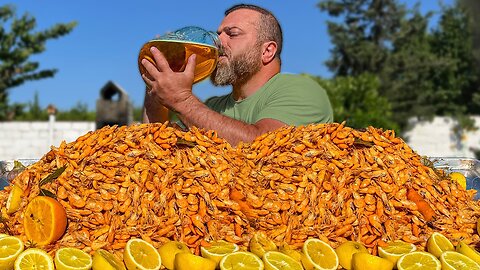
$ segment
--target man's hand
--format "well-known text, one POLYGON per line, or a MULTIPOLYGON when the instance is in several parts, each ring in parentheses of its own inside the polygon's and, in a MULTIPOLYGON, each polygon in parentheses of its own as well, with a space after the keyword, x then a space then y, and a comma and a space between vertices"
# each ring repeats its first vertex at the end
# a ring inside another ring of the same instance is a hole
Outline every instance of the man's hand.
POLYGON ((142 59, 142 64, 149 74, 142 74, 143 79, 147 85, 146 102, 145 107, 147 114, 151 114, 160 109, 162 105, 171 110, 176 111, 189 99, 193 98, 192 88, 194 77, 194 73, 196 62, 196 55, 191 55, 188 60, 185 70, 182 72, 173 72, 166 59, 160 51, 155 47, 151 47, 150 49, 154 59, 155 65, 146 59, 142 59))

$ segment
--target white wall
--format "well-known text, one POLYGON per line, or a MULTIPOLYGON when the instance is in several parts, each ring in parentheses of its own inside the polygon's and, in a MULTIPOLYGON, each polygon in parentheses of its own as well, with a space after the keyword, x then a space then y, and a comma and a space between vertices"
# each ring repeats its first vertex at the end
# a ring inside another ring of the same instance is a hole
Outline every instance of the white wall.
POLYGON ((419 121, 416 119, 411 119, 411 123, 415 126, 413 129, 405 134, 404 138, 412 149, 422 156, 437 157, 459 157, 476 158, 471 148, 478 148, 480 151, 480 116, 474 116, 475 126, 477 130, 465 132, 459 136, 454 133, 453 130, 455 123, 451 118, 445 117, 435 117, 432 122, 424 121, 419 121))
POLYGON ((79 137, 89 131, 95 130, 95 122, 0 122, 0 160, 25 159, 39 159, 50 150, 50 145, 59 146, 62 141, 70 142, 74 141, 79 137))
MULTIPOLYGON (((95 122, 0 122, 0 160, 25 159, 39 159, 50 150, 50 145, 59 146, 63 139, 68 143, 74 141, 79 137, 89 131, 95 130, 95 122)), ((472 132, 467 132, 460 138, 456 137, 451 130, 455 123, 450 119, 445 117, 437 117, 431 122, 423 122, 412 119, 415 127, 403 136, 411 148, 421 155, 433 157, 475 157, 471 147, 480 148, 480 129, 472 132)), ((474 118, 476 122, 476 126, 480 128, 480 116, 474 118)))

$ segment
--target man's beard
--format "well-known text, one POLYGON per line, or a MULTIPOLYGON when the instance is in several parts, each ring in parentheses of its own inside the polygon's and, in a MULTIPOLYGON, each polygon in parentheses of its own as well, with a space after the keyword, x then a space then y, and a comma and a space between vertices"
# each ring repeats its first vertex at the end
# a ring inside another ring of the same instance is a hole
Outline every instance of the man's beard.
POLYGON ((247 51, 240 55, 233 57, 231 61, 219 62, 216 68, 210 77, 212 83, 217 86, 221 86, 232 85, 244 82, 251 78, 252 76, 260 70, 261 66, 260 59, 261 53, 258 46, 255 48, 247 51))

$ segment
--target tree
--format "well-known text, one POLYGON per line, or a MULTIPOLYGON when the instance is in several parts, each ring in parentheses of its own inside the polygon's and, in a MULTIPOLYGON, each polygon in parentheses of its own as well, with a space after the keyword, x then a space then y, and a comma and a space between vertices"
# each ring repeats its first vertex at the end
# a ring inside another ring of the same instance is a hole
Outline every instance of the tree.
POLYGON ((387 59, 383 67, 378 74, 381 81, 380 93, 388 99, 392 105, 392 109, 394 113, 394 121, 398 123, 403 131, 408 126, 408 119, 415 116, 421 119, 430 119, 434 117, 437 108, 449 95, 448 91, 442 94, 434 93, 434 86, 431 79, 432 70, 443 69, 446 64, 445 61, 438 59, 436 55, 431 52, 430 43, 427 26, 430 13, 423 17, 415 6, 413 10, 409 11, 410 17, 402 19, 397 33, 391 38, 391 48, 387 59))
POLYGON ((462 128, 468 127, 469 120, 462 115, 480 112, 480 96, 478 84, 479 70, 474 61, 472 46, 472 30, 466 13, 457 4, 443 9, 438 27, 430 32, 428 28, 431 11, 424 15, 420 14, 418 3, 411 10, 393 0, 325 0, 319 3, 319 7, 341 21, 329 22, 329 31, 334 46, 331 59, 327 63, 330 69, 335 72, 335 76, 359 75, 365 73, 373 73, 380 78, 379 94, 387 98, 392 107, 394 121, 398 124, 403 132, 408 126, 408 120, 413 117, 428 120, 437 115, 456 117, 462 128))
POLYGON ((20 110, 19 112, 17 108, 17 114, 15 118, 15 120, 26 121, 44 121, 48 119, 48 115, 46 111, 47 110, 42 109, 40 105, 40 102, 38 92, 35 92, 34 98, 33 102, 29 102, 28 105, 21 105, 15 104, 11 107, 22 108, 21 112, 20 110), (28 111, 25 111, 22 109, 26 107, 28 107, 28 111))
POLYGON ((47 40, 59 38, 70 33, 76 25, 76 22, 64 23, 57 24, 46 30, 34 32, 36 25, 36 19, 28 14, 26 14, 19 18, 15 16, 15 7, 11 5, 0 6, 0 120, 5 120, 8 113, 8 90, 29 81, 53 77, 57 71, 56 69, 47 69, 39 70, 39 63, 28 59, 33 55, 41 53, 45 51, 45 44, 47 40))
POLYGON ((326 11, 330 16, 342 18, 343 22, 339 23, 332 21, 328 21, 328 31, 334 46, 331 59, 326 63, 330 70, 334 72, 336 76, 346 76, 351 75, 356 76, 366 72, 376 74, 382 70, 389 53, 392 38, 399 30, 406 11, 403 5, 398 4, 395 0, 324 0, 317 5, 322 11, 326 11))
MULTIPOLYGON (((437 106, 437 114, 442 115, 453 115, 461 118, 466 114, 476 114, 480 113, 480 95, 478 86, 480 70, 474 57, 472 29, 470 16, 468 15, 463 7, 457 4, 451 7, 445 7, 444 9, 437 29, 433 30, 431 44, 433 53, 440 59, 444 59, 450 63, 445 68, 432 71, 432 80, 435 87, 436 93, 443 93, 448 91, 453 94, 443 101, 444 106, 437 106)), ((465 126, 466 129, 471 126, 465 126)))
POLYGON ((354 128, 364 128, 370 126, 380 127, 386 129, 392 129, 397 130, 398 126, 392 119, 392 113, 391 106, 386 98, 379 95, 379 82, 378 77, 371 74, 365 73, 356 77, 353 76, 339 77, 329 80, 313 77, 327 92, 334 112, 334 121, 339 122, 346 121, 348 125, 354 128))
POLYGON ((96 113, 88 110, 88 105, 84 103, 80 102, 77 102, 77 103, 74 107, 67 111, 61 111, 57 113, 57 120, 62 121, 95 121, 96 117, 96 113))

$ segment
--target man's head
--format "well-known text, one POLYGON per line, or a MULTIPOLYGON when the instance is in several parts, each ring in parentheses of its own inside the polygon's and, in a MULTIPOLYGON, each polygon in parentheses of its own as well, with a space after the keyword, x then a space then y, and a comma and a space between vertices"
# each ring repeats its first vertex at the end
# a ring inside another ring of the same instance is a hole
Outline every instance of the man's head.
POLYGON ((223 54, 220 56, 218 65, 211 77, 212 82, 216 85, 225 85, 242 83, 248 80, 255 74, 261 70, 263 66, 269 65, 275 61, 280 67, 280 55, 282 48, 283 37, 281 28, 276 18, 270 11, 254 5, 239 4, 232 7, 225 12, 225 17, 217 31, 220 36, 223 48, 223 54))

